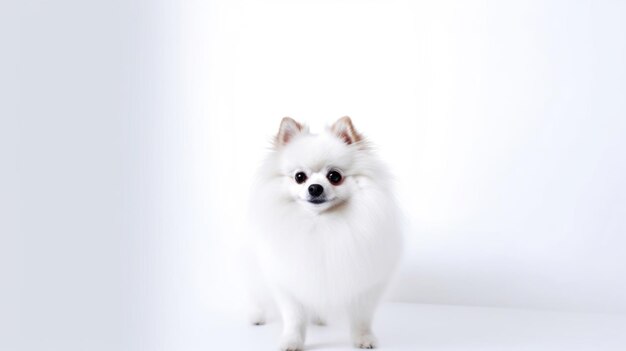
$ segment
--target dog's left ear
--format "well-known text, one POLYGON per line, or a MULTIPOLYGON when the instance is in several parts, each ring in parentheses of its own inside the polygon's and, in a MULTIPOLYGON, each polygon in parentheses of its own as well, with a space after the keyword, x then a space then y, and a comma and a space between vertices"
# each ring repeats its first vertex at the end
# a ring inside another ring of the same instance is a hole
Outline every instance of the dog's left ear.
POLYGON ((342 140, 349 145, 356 143, 362 140, 362 136, 357 132, 353 125, 351 120, 349 116, 344 116, 337 120, 331 127, 331 131, 342 140))

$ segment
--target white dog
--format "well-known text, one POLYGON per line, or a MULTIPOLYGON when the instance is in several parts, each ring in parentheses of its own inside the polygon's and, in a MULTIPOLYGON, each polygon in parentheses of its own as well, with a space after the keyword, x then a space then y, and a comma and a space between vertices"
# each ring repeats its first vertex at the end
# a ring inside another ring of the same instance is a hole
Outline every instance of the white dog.
MULTIPOLYGON (((377 342, 371 328, 374 311, 401 253, 401 240, 398 211, 390 187, 390 177, 385 166, 378 160, 363 137, 355 129, 349 117, 343 117, 319 135, 311 134, 306 127, 287 116, 282 120, 273 150, 260 169, 252 194, 251 211, 255 259, 253 280, 263 281, 279 309, 283 322, 283 331, 280 343, 281 350, 303 350, 307 320, 318 317, 322 311, 342 309, 348 313, 354 345, 360 348, 374 348, 377 342)), ((259 325, 265 322, 267 307, 264 303, 262 287, 255 284, 252 293, 256 303, 251 315, 253 323, 259 325)))

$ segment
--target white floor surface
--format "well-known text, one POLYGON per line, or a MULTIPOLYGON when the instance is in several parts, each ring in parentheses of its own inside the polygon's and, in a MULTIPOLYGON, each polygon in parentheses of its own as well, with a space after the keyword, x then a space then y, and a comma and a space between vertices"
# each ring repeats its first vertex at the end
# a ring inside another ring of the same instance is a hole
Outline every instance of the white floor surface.
MULTIPOLYGON (((379 350, 552 350, 626 351, 626 315, 572 313, 529 310, 457 306, 386 303, 381 306, 374 325, 374 330, 379 340, 379 350)), ((279 320, 272 321, 263 326, 244 325, 243 321, 216 317, 210 324, 209 338, 211 350, 276 350, 281 326, 279 320)), ((328 326, 309 326, 304 350, 353 350, 345 323, 330 321, 328 326)))

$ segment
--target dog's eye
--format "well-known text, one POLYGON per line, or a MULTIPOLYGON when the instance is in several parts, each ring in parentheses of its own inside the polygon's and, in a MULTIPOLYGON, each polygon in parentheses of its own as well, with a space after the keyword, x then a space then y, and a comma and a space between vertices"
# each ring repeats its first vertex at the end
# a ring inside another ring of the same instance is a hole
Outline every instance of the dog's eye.
POLYGON ((342 177, 340 173, 334 170, 329 172, 328 171, 327 178, 331 183, 331 184, 336 185, 340 183, 342 179, 342 177))
POLYGON ((299 185, 307 180, 307 177, 305 173, 303 172, 299 172, 295 174, 295 180, 299 185))

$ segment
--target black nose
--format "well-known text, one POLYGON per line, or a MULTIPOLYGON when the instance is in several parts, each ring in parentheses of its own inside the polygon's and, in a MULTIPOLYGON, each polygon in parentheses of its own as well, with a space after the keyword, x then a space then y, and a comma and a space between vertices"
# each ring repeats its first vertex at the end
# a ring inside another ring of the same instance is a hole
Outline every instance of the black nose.
POLYGON ((312 184, 308 187, 308 191, 311 196, 316 197, 322 194, 324 189, 323 188, 321 185, 317 184, 312 184))

